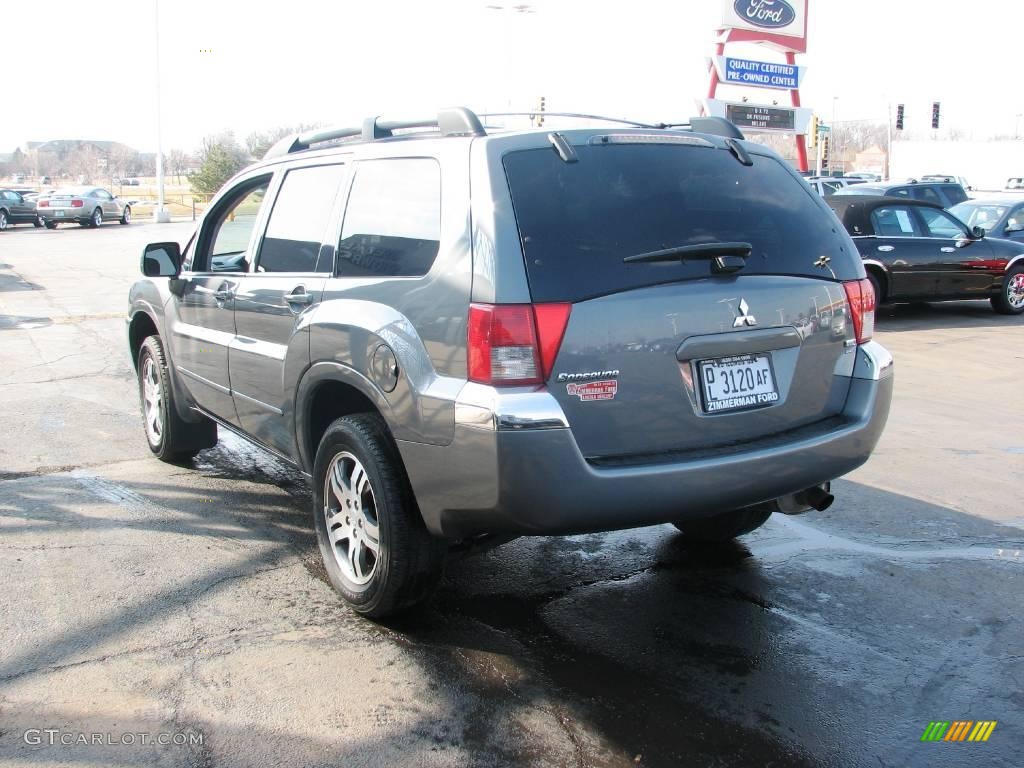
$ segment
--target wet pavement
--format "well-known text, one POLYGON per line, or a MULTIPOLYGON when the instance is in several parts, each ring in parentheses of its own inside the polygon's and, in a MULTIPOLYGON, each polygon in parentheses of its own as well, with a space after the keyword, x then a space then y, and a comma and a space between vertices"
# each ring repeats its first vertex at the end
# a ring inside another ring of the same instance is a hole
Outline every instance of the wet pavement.
POLYGON ((309 523, 309 489, 297 471, 230 435, 185 467, 157 463, 146 451, 120 314, 142 242, 187 235, 187 226, 11 231, 0 235, 0 567, 6 586, 0 605, 0 766, 457 766, 472 765, 607 766, 931 766, 1024 764, 1024 519, 1018 486, 1024 474, 1024 436, 1011 425, 1023 415, 1024 319, 995 317, 982 302, 893 308, 880 314, 877 338, 897 356, 897 392, 889 428, 871 462, 834 486, 837 503, 825 512, 793 518, 774 515, 763 528, 731 545, 692 548, 669 526, 566 538, 526 539, 451 561, 437 597, 416 612, 379 626, 345 609, 326 583, 309 523), (998 720, 987 743, 921 743, 920 737, 931 720, 998 720), (34 743, 34 729, 70 734, 185 734, 189 744, 34 743))

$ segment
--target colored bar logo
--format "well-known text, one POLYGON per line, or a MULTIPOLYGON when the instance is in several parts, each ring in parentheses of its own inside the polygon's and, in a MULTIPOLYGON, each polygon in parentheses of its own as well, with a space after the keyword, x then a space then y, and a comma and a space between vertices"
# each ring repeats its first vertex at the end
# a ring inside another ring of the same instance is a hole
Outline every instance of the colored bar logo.
POLYGON ((931 721, 926 728, 920 739, 923 742, 935 742, 939 741, 954 742, 981 742, 988 741, 998 721, 931 721))

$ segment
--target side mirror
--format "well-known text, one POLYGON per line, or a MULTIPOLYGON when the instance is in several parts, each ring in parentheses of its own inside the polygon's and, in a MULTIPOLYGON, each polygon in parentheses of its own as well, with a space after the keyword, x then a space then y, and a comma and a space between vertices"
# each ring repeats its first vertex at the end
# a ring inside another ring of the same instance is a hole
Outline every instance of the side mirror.
POLYGON ((970 234, 973 239, 980 239, 984 238, 986 234, 986 230, 982 227, 978 226, 972 226, 970 234))
POLYGON ((146 245, 143 252, 141 262, 141 269, 144 276, 151 277, 167 277, 174 278, 179 275, 181 267, 181 256, 180 247, 177 242, 159 242, 146 245))

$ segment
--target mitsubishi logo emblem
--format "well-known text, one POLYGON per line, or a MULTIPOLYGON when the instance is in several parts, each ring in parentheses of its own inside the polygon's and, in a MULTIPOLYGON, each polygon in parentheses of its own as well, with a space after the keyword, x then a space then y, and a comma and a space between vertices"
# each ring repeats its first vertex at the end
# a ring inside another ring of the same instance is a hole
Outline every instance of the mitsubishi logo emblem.
POLYGON ((753 315, 749 314, 749 307, 745 299, 740 299, 738 310, 738 316, 735 318, 733 326, 735 328, 746 326, 755 326, 757 323, 756 319, 753 315))

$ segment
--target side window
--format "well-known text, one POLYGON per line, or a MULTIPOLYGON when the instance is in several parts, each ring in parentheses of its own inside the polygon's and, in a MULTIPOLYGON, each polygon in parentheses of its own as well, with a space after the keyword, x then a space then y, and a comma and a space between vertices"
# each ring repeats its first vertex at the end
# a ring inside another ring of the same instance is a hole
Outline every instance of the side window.
POLYGON ((910 192, 909 188, 904 187, 890 190, 884 194, 887 196, 892 196, 910 198, 910 192))
POLYGON ((922 200, 940 205, 943 205, 943 202, 933 187, 925 186, 924 186, 914 188, 914 195, 915 199, 922 200))
POLYGON ((228 196, 220 201, 205 222, 199 236, 193 267, 195 272, 214 271, 229 271, 236 272, 248 270, 247 249, 269 186, 271 177, 267 176, 241 184, 228 196))
MULTIPOLYGON (((256 264, 256 272, 315 272, 320 248, 338 191, 344 178, 346 165, 328 165, 290 170, 286 175, 272 208, 269 223, 261 245, 256 264)), ((329 269, 325 264, 323 271, 329 269)))
POLYGON ((441 203, 440 165, 433 159, 366 160, 358 165, 347 205, 337 256, 337 275, 342 276, 423 276, 429 271, 439 251, 441 203))
POLYGON ((872 224, 875 234, 879 236, 914 236, 918 234, 915 230, 912 214, 908 208, 901 206, 878 208, 873 211, 871 215, 872 224))
POLYGON ((965 236, 965 232, 959 223, 944 211, 932 208, 920 207, 918 211, 925 225, 927 236, 938 238, 959 238, 965 236))
POLYGON ((1019 207, 1010 214, 1007 220, 1006 229, 1008 231, 1019 231, 1024 230, 1024 207, 1019 207))
POLYGON ((941 188, 949 200, 949 206, 955 205, 968 199, 968 196, 961 186, 957 184, 950 184, 941 188))

